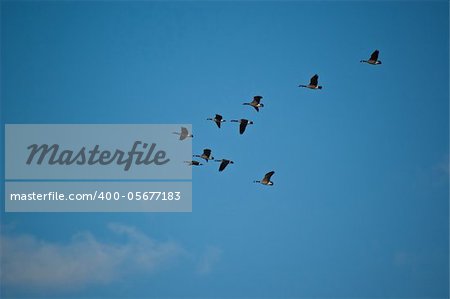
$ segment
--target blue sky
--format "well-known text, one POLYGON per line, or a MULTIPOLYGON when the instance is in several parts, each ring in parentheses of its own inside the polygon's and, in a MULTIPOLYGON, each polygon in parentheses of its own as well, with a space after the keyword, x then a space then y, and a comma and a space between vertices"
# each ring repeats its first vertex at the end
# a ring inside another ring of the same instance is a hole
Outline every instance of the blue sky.
POLYGON ((236 161, 220 174, 216 163, 193 169, 193 213, 5 213, 2 202, 2 297, 7 298, 172 298, 176 297, 233 298, 243 297, 290 298, 449 298, 449 227, 448 183, 449 173, 449 7, 447 1, 319 2, 294 1, 278 2, 234 1, 230 2, 70 1, 1 1, 1 123, 118 123, 156 124, 191 123, 194 129, 193 153, 209 146, 216 158, 227 158, 236 161), (221 129, 205 119, 219 112, 225 119, 248 118, 256 122, 239 136, 237 124, 225 123, 221 129), (317 73, 323 90, 309 90, 296 87, 317 73), (262 95, 265 106, 259 113, 242 104, 256 95, 262 95), (271 170, 276 171, 272 188, 251 183, 271 170), (380 67, 360 63, 376 49, 380 49, 380 67))

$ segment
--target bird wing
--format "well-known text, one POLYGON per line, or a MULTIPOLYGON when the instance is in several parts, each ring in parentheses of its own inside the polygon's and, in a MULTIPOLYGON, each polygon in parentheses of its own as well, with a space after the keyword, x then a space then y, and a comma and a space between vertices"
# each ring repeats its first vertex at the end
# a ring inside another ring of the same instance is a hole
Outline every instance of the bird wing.
POLYGON ((230 162, 229 160, 223 159, 219 167, 219 171, 223 171, 230 162))
POLYGON ((204 149, 203 151, 203 155, 207 157, 210 157, 211 153, 211 150, 209 149, 204 149))
POLYGON ((243 134, 245 131, 246 127, 248 123, 248 120, 246 119, 241 119, 240 124, 240 134, 243 134))
POLYGON ((188 132, 187 128, 183 127, 181 127, 181 132, 179 140, 180 138, 180 140, 184 140, 188 135, 188 132))
POLYGON ((218 127, 219 129, 221 126, 221 124, 222 116, 218 114, 216 114, 216 116, 214 120, 216 124, 218 127))
POLYGON ((311 78, 310 83, 310 85, 317 86, 318 84, 318 79, 320 77, 316 74, 311 78))
POLYGON ((245 131, 247 124, 248 123, 243 123, 243 121, 240 125, 240 132, 239 130, 240 134, 243 134, 245 131))
POLYGON ((260 96, 254 96, 253 98, 253 102, 257 103, 258 105, 260 102, 260 100, 264 97, 260 96))
POLYGON ((259 111, 259 107, 253 106, 258 113, 259 111))
POLYGON ((271 172, 266 173, 262 181, 262 182, 267 183, 270 181, 271 177, 275 172, 273 171, 269 171, 271 172))
POLYGON ((371 54, 370 60, 377 61, 378 59, 379 52, 380 51, 376 50, 371 54))

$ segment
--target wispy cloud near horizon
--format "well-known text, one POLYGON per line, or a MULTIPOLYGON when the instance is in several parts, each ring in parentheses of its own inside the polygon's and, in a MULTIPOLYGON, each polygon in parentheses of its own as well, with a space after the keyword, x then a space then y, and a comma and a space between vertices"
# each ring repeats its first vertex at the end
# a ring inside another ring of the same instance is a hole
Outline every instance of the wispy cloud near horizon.
POLYGON ((197 266, 197 273, 202 274, 207 274, 211 272, 214 265, 218 263, 222 255, 222 251, 219 247, 215 246, 210 246, 206 248, 206 249, 202 256, 201 256, 197 266))
POLYGON ((67 243, 59 243, 46 241, 31 235, 10 233, 1 236, 2 257, 1 264, 1 281, 4 286, 15 287, 32 291, 59 292, 65 292, 72 291, 92 285, 105 284, 113 282, 130 273, 141 272, 156 272, 163 269, 172 261, 183 255, 185 251, 178 243, 171 241, 156 241, 135 228, 120 224, 108 224, 109 229, 115 234, 125 236, 125 240, 121 242, 106 242, 99 239, 89 232, 85 232, 74 234, 67 243))

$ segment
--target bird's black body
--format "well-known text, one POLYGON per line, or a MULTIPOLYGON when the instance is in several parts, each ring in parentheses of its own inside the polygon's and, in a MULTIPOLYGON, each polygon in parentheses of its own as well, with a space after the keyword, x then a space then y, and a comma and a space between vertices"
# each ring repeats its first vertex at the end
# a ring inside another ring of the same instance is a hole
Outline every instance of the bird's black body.
POLYGON ((193 155, 193 157, 199 157, 206 160, 207 163, 210 160, 214 160, 214 157, 211 156, 211 149, 204 149, 202 155, 193 155))
POLYGON ((269 171, 271 172, 266 173, 264 177, 261 181, 254 181, 254 183, 260 183, 264 185, 267 185, 272 186, 274 183, 270 180, 272 176, 275 172, 273 171, 269 171))
POLYGON ((220 159, 222 160, 214 160, 217 162, 221 162, 221 163, 219 167, 219 172, 221 172, 226 168, 228 164, 234 164, 234 162, 230 160, 224 159, 220 159))
POLYGON ((173 132, 173 134, 176 134, 180 136, 179 139, 179 140, 183 140, 189 137, 193 138, 194 136, 188 132, 187 128, 183 127, 181 127, 181 132, 173 132))
POLYGON ((222 115, 218 114, 216 114, 214 118, 207 118, 207 120, 211 120, 215 122, 219 129, 221 127, 221 123, 227 121, 223 119, 222 115))
POLYGON ((318 83, 319 76, 316 74, 312 77, 311 77, 309 85, 299 85, 299 87, 303 87, 311 89, 322 89, 322 86, 319 86, 318 83))
POLYGON ((242 104, 245 105, 249 105, 253 107, 258 113, 260 108, 264 107, 264 104, 260 103, 260 102, 263 97, 261 96, 254 96, 252 102, 244 103, 242 104))
POLYGON ((379 50, 375 50, 371 55, 369 59, 370 60, 362 60, 359 62, 369 63, 367 64, 375 65, 379 65, 383 63, 379 60, 378 61, 379 54, 379 50))
POLYGON ((247 119, 241 119, 239 120, 231 120, 231 122, 239 122, 240 124, 239 130, 240 134, 243 134, 245 132, 247 125, 252 124, 253 124, 253 121, 251 121, 247 119))
POLYGON ((203 165, 203 164, 197 161, 193 160, 191 161, 185 161, 185 163, 186 163, 190 166, 196 166, 203 165))

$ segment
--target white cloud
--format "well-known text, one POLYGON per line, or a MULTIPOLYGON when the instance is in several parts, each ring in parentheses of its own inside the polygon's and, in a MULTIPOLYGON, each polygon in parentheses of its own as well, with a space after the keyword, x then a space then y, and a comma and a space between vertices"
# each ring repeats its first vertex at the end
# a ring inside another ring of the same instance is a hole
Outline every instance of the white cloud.
POLYGON ((118 224, 112 224, 108 226, 114 233, 125 236, 125 240, 119 243, 103 242, 90 233, 77 233, 65 244, 58 243, 42 240, 30 235, 20 235, 8 234, 1 237, 2 260, 1 265, 1 283, 7 286, 15 286, 32 290, 59 291, 65 291, 82 288, 94 284, 104 284, 112 282, 131 272, 156 272, 185 252, 177 243, 166 241, 158 241, 151 238, 134 228, 118 224))
POLYGON ((211 246, 207 247, 204 253, 200 258, 199 262, 197 266, 197 272, 201 274, 206 274, 211 272, 213 267, 220 259, 222 254, 222 250, 219 248, 214 246, 211 246))

